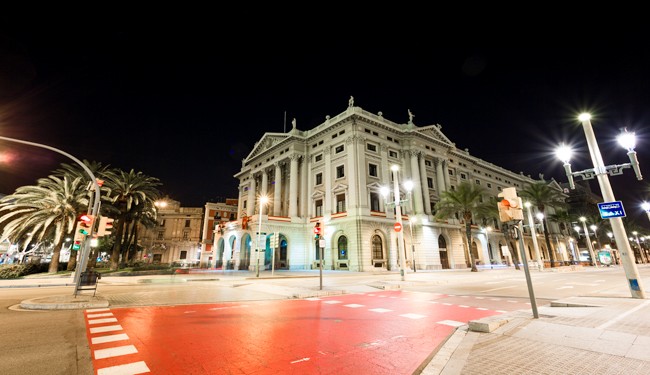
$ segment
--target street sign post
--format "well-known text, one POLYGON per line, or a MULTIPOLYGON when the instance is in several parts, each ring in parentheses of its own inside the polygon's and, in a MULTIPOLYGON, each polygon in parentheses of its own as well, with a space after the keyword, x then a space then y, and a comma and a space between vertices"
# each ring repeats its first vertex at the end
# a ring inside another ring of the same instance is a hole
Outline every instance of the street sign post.
POLYGON ((621 201, 614 201, 612 202, 608 202, 598 203, 598 206, 600 213, 602 219, 608 219, 621 217, 625 217, 626 215, 621 201))

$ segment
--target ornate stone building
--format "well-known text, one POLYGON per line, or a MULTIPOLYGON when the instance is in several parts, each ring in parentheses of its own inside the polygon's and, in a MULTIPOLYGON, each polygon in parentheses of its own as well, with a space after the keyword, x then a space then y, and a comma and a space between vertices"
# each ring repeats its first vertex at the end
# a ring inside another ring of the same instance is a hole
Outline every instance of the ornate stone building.
MULTIPOLYGON (((355 106, 351 98, 348 109, 309 130, 298 130, 295 119, 289 133, 266 133, 243 161, 241 171, 234 176, 239 180, 238 211, 242 216, 215 236, 214 259, 237 269, 254 270, 258 258, 262 269, 313 269, 319 267, 320 257, 319 247, 324 246, 324 269, 362 271, 397 270, 399 259, 405 259, 404 267, 428 270, 468 267, 463 223, 455 217, 442 221, 434 219, 434 207, 442 192, 456 187, 464 181, 484 186, 487 192, 496 196, 506 187, 521 189, 535 181, 529 176, 512 172, 471 155, 467 150, 460 150, 442 132, 440 125, 416 126, 409 110, 409 122, 400 124, 355 106), (394 225, 397 221, 394 199, 385 200, 381 193, 382 187, 394 188, 392 168, 398 166, 397 178, 402 211, 404 251, 403 257, 398 257, 398 241, 394 225), (315 240, 314 227, 318 221, 324 229, 321 241, 315 240), (401 184, 408 180, 413 182, 413 190, 407 191, 401 184), (259 197, 268 197, 268 203, 263 205, 259 197), (262 251, 256 252, 259 237, 262 251)), ((471 250, 482 265, 509 263, 506 253, 517 245, 508 244, 499 229, 501 223, 493 222, 495 230, 489 233, 479 226, 473 226, 471 250)), ((564 242, 557 241, 555 259, 568 259, 564 242)), ((535 260, 529 235, 525 246, 535 260)), ((559 185, 552 181, 551 185, 560 190, 559 185)))

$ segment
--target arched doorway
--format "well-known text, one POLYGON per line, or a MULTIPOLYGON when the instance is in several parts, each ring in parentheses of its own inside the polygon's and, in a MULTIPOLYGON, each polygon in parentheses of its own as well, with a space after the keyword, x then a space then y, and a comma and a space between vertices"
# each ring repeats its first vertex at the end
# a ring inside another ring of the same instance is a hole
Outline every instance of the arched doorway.
POLYGON ((225 243, 223 237, 220 237, 217 244, 217 248, 215 256, 216 256, 215 263, 215 268, 219 268, 223 267, 223 262, 225 243))
POLYGON ((348 241, 346 235, 341 235, 337 241, 337 250, 336 269, 349 270, 348 251, 348 241))
MULTIPOLYGON (((471 252, 472 255, 475 261, 478 263, 479 259, 480 261, 478 250, 478 246, 476 242, 477 241, 472 241, 471 252)), ((470 265, 471 268, 471 263, 470 265)), ((471 262, 471 258, 470 261, 471 262)))
POLYGON ((383 249, 383 241, 379 235, 376 234, 371 237, 371 245, 372 249, 371 254, 371 264, 376 268, 387 268, 387 263, 385 255, 383 249))
POLYGON ((274 265, 275 269, 289 269, 287 257, 287 240, 285 236, 279 233, 280 238, 279 239, 279 248, 275 250, 275 256, 274 265))
POLYGON ((236 261, 235 256, 236 236, 232 234, 228 240, 230 248, 230 255, 231 259, 229 259, 229 264, 227 265, 227 269, 235 269, 235 263, 236 261))
POLYGON ((447 250, 446 241, 445 239, 441 234, 438 238, 438 245, 440 258, 442 269, 450 269, 447 250))
POLYGON ((242 237, 240 249, 240 261, 239 270, 248 270, 250 266, 251 254, 251 238, 248 233, 244 233, 242 237))

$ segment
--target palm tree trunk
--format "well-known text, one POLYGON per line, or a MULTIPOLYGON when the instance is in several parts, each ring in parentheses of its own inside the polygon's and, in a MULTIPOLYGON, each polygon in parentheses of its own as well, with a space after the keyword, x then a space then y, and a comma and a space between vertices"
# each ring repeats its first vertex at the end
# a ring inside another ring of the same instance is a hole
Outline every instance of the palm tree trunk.
POLYGON ((117 220, 118 225, 117 226, 117 230, 115 240, 112 251, 111 258, 111 263, 110 270, 115 271, 119 269, 119 259, 121 251, 121 245, 124 228, 125 222, 122 218, 117 220))
POLYGON ((77 263, 77 259, 78 251, 75 251, 71 249, 70 252, 70 257, 67 266, 67 271, 73 271, 76 267, 77 263))
POLYGON ((471 262, 471 272, 477 272, 476 261, 474 255, 471 251, 471 225, 470 223, 466 218, 465 223, 466 234, 467 244, 467 251, 469 254, 471 262))
POLYGON ((62 246, 64 240, 63 237, 65 236, 61 236, 61 238, 57 244, 55 244, 52 256, 48 270, 48 273, 57 273, 58 271, 59 259, 62 246))
POLYGON ((550 240, 547 229, 547 222, 546 217, 545 215, 542 221, 545 239, 549 253, 551 268, 554 266, 555 260, 554 254, 554 250, 551 246, 550 240))

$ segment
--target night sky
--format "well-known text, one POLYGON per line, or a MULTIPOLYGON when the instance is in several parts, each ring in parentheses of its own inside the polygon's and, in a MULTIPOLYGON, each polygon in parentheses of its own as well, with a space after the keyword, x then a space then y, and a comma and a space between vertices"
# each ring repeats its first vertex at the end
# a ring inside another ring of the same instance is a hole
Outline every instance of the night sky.
MULTIPOLYGON (((650 49, 601 49, 595 54, 588 50, 536 48, 521 49, 451 48, 415 41, 375 42, 312 40, 307 44, 298 36, 259 35, 247 41, 231 39, 220 30, 198 32, 99 27, 80 30, 73 28, 40 30, 3 24, 0 28, 0 135, 45 144, 67 152, 80 159, 95 160, 127 171, 131 169, 161 179, 163 192, 186 206, 202 207, 206 201, 237 197, 237 180, 232 176, 241 169, 241 162, 264 133, 291 130, 291 120, 296 117, 298 130, 308 130, 345 110, 351 94, 357 106, 399 123, 407 123, 410 108, 417 126, 441 124, 443 133, 461 149, 468 148, 472 155, 513 171, 566 182, 561 163, 552 152, 561 141, 576 146, 573 171, 592 167, 578 113, 589 110, 606 165, 628 163, 625 151, 616 144, 615 137, 623 127, 638 134, 637 150, 645 180, 637 181, 631 168, 611 179, 617 199, 623 200, 628 216, 640 216, 642 226, 647 220, 638 205, 650 197, 647 182, 650 178, 650 49)), ((11 194, 18 186, 31 184, 69 160, 52 152, 0 141, 0 193, 11 194)))

